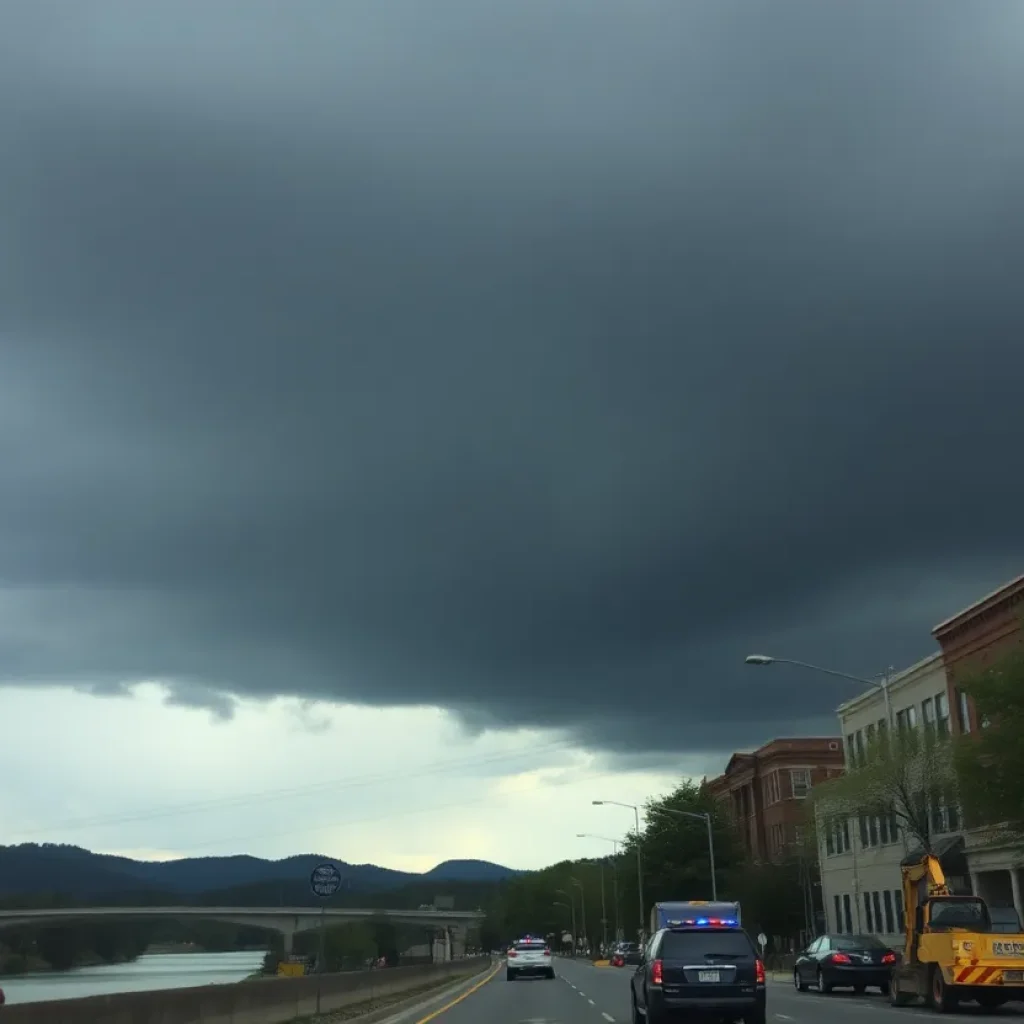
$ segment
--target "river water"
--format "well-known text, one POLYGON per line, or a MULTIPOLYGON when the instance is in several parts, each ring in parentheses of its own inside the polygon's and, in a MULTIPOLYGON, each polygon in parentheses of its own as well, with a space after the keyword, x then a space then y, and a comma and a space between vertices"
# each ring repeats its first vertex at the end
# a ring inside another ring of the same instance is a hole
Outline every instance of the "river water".
POLYGON ((261 968, 264 956, 261 951, 218 953, 147 954, 130 963, 77 968, 63 972, 52 972, 0 978, 0 987, 4 990, 8 1004, 75 998, 114 993, 190 987, 240 982, 261 968))

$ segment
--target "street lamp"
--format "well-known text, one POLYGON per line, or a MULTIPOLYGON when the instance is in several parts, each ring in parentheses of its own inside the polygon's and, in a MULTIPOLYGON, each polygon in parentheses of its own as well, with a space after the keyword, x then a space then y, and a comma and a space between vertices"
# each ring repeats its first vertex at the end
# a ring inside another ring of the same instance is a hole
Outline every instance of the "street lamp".
MULTIPOLYGON (((575 915, 572 910, 572 907, 558 899, 550 905, 563 907, 565 909, 569 911, 569 921, 571 922, 575 915)), ((560 936, 559 938, 558 943, 560 948, 564 949, 565 945, 560 936)), ((575 945, 575 935, 572 935, 572 945, 574 951, 575 945)), ((560 888, 557 892, 561 892, 560 888)))
POLYGON ((556 894, 565 896, 569 901, 569 906, 571 917, 572 945, 572 957, 575 958, 577 937, 576 926, 575 903, 572 893, 557 888, 556 894))
POLYGON ((586 919, 585 891, 582 882, 574 877, 570 877, 570 883, 579 889, 580 893, 581 915, 581 923, 582 935, 584 942, 584 947, 588 950, 590 947, 586 919))
MULTIPOLYGON (((616 941, 621 941, 620 905, 617 880, 617 862, 619 840, 611 837, 587 833, 578 833, 576 838, 589 838, 611 843, 613 847, 612 862, 612 877, 615 935, 616 941)), ((604 897, 603 866, 602 868, 602 913, 606 915, 604 907, 604 897)))
POLYGON ((753 654, 745 657, 745 663, 754 666, 769 666, 775 664, 784 664, 798 667, 859 683, 874 688, 880 689, 883 694, 888 725, 891 733, 894 726, 889 690, 891 679, 892 667, 886 670, 881 680, 873 680, 794 659, 773 657, 759 654, 753 654))
MULTIPOLYGON (((584 861, 584 863, 596 863, 599 868, 601 899, 601 907, 602 945, 602 949, 607 947, 607 924, 606 893, 604 875, 604 858, 596 858, 598 859, 584 861)), ((584 932, 586 932, 586 926, 584 922, 584 932)))
POLYGON ((712 900, 717 903, 717 888, 712 819, 710 813, 704 812, 692 812, 664 807, 655 806, 652 810, 668 815, 703 821, 706 825, 711 878, 712 900))
POLYGON ((643 888, 643 874, 640 841, 640 829, 639 806, 614 800, 593 800, 592 804, 597 806, 606 805, 617 806, 633 810, 635 819, 636 848, 638 879, 638 888, 640 919, 639 939, 642 943, 646 928, 646 924, 644 919, 645 909, 645 904, 643 888))

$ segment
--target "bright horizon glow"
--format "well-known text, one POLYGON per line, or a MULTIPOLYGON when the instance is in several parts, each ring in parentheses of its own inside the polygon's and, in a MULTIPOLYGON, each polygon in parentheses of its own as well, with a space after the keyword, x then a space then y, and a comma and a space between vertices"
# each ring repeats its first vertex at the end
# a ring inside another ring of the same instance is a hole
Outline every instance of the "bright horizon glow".
POLYGON ((436 709, 315 705, 285 698, 240 701, 232 721, 217 720, 204 710, 167 704, 165 687, 145 682, 125 696, 105 697, 59 688, 8 688, 0 691, 0 720, 18 723, 0 748, 0 771, 24 781, 0 793, 6 843, 62 843, 133 859, 157 861, 246 854, 275 861, 303 853, 420 874, 448 860, 479 859, 518 869, 537 869, 562 860, 606 856, 609 844, 603 839, 579 840, 578 833, 630 831, 633 820, 618 822, 594 811, 594 792, 630 805, 670 791, 685 777, 700 777, 708 766, 681 762, 677 771, 630 771, 574 746, 554 731, 467 734, 450 715, 436 709))

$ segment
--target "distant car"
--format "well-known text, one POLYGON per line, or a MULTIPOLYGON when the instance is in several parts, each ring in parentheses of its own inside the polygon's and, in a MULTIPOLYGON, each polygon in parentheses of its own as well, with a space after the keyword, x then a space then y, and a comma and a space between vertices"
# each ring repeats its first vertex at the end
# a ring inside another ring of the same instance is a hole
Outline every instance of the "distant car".
POLYGON ((749 936, 740 926, 698 925, 660 930, 653 937, 631 979, 632 1024, 661 1024, 678 1019, 740 1019, 746 1024, 766 1024, 766 978, 764 966, 749 936))
POLYGON ((551 950, 543 940, 526 938, 518 941, 506 953, 506 981, 512 981, 521 976, 538 975, 551 979, 555 977, 551 950))
POLYGON ((878 987, 884 996, 889 994, 891 970, 900 960, 899 954, 873 935, 826 934, 818 938, 797 956, 794 968, 794 987, 804 993, 812 984, 823 994, 830 993, 836 987, 849 987, 859 994, 869 987, 878 987))
POLYGON ((621 943, 614 951, 611 958, 611 966, 616 967, 635 966, 640 964, 642 959, 642 952, 638 943, 621 943))

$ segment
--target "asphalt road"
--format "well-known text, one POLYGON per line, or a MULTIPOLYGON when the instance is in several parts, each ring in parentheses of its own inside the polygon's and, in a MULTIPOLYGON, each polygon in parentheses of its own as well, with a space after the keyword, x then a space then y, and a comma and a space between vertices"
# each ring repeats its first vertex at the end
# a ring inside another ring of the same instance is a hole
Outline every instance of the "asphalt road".
MULTIPOLYGON (((523 979, 507 983, 503 967, 485 984, 447 1009, 430 1009, 431 1017, 412 1018, 411 1024, 487 1024, 631 1024, 629 986, 630 968, 596 968, 586 962, 556 959, 556 979, 523 979)), ((927 1018, 936 1021, 997 1019, 1018 1020, 1024 1017, 1024 1008, 1003 1008, 993 1015, 970 1005, 957 1013, 940 1017, 924 1007, 893 1008, 878 992, 857 996, 838 993, 824 997, 812 991, 798 994, 789 982, 768 981, 768 1021, 807 1024, 897 1024, 901 1019, 912 1023, 927 1018)))

